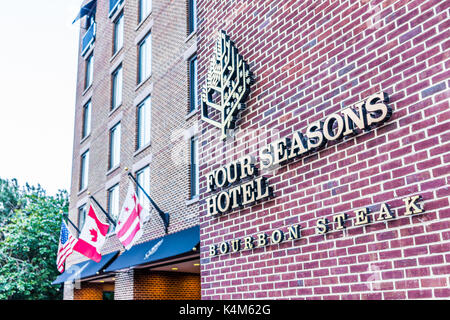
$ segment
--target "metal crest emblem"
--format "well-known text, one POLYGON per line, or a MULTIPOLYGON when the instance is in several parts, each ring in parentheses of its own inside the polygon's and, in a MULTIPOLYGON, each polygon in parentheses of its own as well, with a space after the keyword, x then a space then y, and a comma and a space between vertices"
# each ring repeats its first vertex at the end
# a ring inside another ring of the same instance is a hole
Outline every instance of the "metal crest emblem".
POLYGON ((235 128, 238 112, 245 108, 245 102, 250 91, 250 86, 253 82, 252 75, 247 64, 242 57, 233 43, 223 30, 222 30, 216 43, 214 53, 211 60, 201 97, 202 111, 202 120, 213 125, 221 130, 221 140, 227 138, 227 130, 235 128), (220 115, 220 121, 214 120, 210 118, 209 111, 212 111, 212 118, 218 118, 217 113, 220 115))

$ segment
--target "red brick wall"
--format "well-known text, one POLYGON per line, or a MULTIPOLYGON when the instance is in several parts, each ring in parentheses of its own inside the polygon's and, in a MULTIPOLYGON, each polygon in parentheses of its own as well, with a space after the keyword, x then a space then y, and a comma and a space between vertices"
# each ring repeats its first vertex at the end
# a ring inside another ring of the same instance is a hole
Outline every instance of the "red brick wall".
POLYGON ((94 283, 81 283, 79 288, 75 288, 74 291, 73 296, 73 300, 102 300, 103 298, 103 286, 102 284, 94 283))
POLYGON ((199 144, 202 148, 200 156, 202 299, 249 298, 354 299, 387 299, 450 298, 450 238, 449 173, 450 152, 449 69, 450 63, 449 1, 220 1, 198 0, 200 26, 198 34, 199 82, 203 86, 218 31, 225 30, 250 66, 255 78, 245 111, 241 112, 236 131, 237 136, 253 130, 259 130, 259 141, 238 139, 224 143, 220 139, 220 131, 203 121, 199 144), (308 125, 380 91, 388 92, 393 113, 391 119, 381 126, 334 143, 329 143, 319 151, 292 161, 266 176, 276 195, 273 199, 217 217, 206 217, 206 173, 245 154, 251 154, 258 160, 258 149, 277 138, 287 137, 297 130, 303 132, 308 125), (286 227, 298 223, 302 231, 301 239, 250 250, 209 257, 209 245, 286 227), (365 207, 377 211, 382 203, 388 203, 395 214, 395 219, 354 227, 354 210, 365 207), (345 230, 316 235, 315 225, 318 218, 329 218, 341 213, 348 213, 345 230), (404 197, 422 194, 425 213, 405 217, 404 197))
POLYGON ((200 278, 198 275, 190 274, 185 274, 170 272, 156 272, 140 271, 135 271, 134 298, 136 300, 200 300, 200 278))

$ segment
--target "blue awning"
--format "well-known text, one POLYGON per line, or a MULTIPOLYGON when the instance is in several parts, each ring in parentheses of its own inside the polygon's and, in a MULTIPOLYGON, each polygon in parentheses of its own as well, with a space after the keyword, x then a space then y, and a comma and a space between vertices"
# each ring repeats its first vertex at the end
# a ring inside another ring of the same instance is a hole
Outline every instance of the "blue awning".
POLYGON ((95 12, 96 8, 96 0, 94 0, 86 4, 82 7, 81 8, 79 13, 72 23, 74 23, 78 20, 87 15, 91 15, 95 12))
POLYGON ((195 252, 200 241, 199 226, 197 226, 172 234, 168 235, 134 246, 128 251, 123 252, 105 271, 109 272, 151 263, 164 260, 183 256, 184 255, 195 252))
POLYGON ((71 266, 63 273, 57 277, 55 281, 52 282, 52 284, 59 284, 68 281, 79 280, 99 275, 103 270, 117 255, 120 251, 116 251, 108 254, 103 255, 101 261, 97 263, 92 260, 85 261, 71 266))

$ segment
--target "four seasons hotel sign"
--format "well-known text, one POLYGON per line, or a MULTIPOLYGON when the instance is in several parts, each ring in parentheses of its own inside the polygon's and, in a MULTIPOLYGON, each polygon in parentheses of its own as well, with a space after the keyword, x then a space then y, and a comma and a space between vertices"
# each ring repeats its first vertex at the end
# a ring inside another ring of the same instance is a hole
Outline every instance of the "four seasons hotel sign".
MULTIPOLYGON (((271 169, 317 151, 324 147, 328 141, 334 141, 370 130, 389 120, 392 114, 392 110, 388 104, 389 100, 388 94, 384 92, 378 92, 367 97, 351 106, 342 109, 338 112, 330 114, 321 120, 312 122, 307 126, 304 132, 294 132, 290 137, 282 137, 259 148, 259 169, 271 169)), ((202 120, 213 125, 221 130, 221 139, 226 139, 228 129, 234 129, 237 118, 238 112, 243 109, 252 83, 252 75, 247 64, 239 54, 233 43, 225 33, 221 31, 215 49, 208 72, 202 94, 202 120)), ((239 159, 206 174, 207 187, 206 192, 211 194, 206 200, 207 216, 218 216, 268 198, 273 197, 273 192, 265 177, 257 177, 258 170, 254 156, 247 155, 239 159)), ((423 212, 415 202, 420 201, 420 196, 404 199, 407 208, 414 206, 414 213, 423 212)), ((389 219, 393 218, 387 204, 382 204, 378 219, 389 219)), ((357 225, 368 223, 367 211, 361 210, 356 213, 357 225)), ((317 222, 317 234, 323 234, 328 230, 326 221, 320 218, 317 222)), ((223 243, 219 253, 225 253, 235 245, 234 251, 239 251, 238 244, 229 244, 223 243)), ((299 237, 298 227, 290 227, 287 238, 294 239, 299 237)), ((285 239, 277 229, 272 236, 273 242, 277 243, 285 239)), ((341 227, 344 223, 345 215, 339 215, 334 219, 341 227)), ((266 237, 262 235, 259 244, 267 245, 266 237)), ((251 239, 247 238, 245 248, 252 248, 251 239)), ((211 248, 211 255, 217 254, 214 244, 211 248)))

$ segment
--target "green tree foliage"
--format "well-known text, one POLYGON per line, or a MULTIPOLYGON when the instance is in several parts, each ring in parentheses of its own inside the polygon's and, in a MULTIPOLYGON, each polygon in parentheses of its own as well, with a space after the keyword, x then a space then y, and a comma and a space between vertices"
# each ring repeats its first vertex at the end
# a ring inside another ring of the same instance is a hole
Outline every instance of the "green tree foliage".
MULTIPOLYGON (((7 211, 7 219, 0 228, 3 238, 0 243, 0 299, 60 299, 62 294, 58 287, 50 284, 59 274, 56 268, 56 257, 62 216, 61 212, 66 212, 68 208, 68 193, 62 189, 54 196, 48 196, 40 186, 34 187, 28 185, 20 192, 16 182, 0 190, 0 202, 7 198, 11 203, 12 212, 7 211), (2 191, 6 189, 7 194, 3 195, 2 191)), ((5 185, 0 184, 0 188, 5 185)))
POLYGON ((16 179, 10 180, 12 181, 0 179, 0 227, 6 223, 15 210, 20 208, 20 202, 19 187, 16 179))

